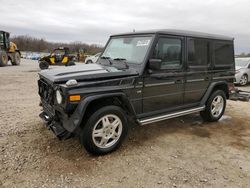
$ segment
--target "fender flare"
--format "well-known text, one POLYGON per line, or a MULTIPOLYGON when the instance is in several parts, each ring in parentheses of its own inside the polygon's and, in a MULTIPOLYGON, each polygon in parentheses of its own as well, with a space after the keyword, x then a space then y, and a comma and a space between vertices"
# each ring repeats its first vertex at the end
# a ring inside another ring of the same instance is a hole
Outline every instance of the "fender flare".
POLYGON ((86 110, 90 103, 98 99, 113 97, 121 97, 123 101, 128 107, 129 112, 133 114, 131 115, 136 115, 135 111, 132 105, 125 94, 126 93, 119 92, 117 93, 113 93, 101 94, 97 95, 89 96, 80 101, 75 111, 71 116, 70 118, 64 119, 63 120, 63 126, 67 131, 72 132, 78 132, 81 124, 84 120, 83 118, 86 112, 86 110))
MULTIPOLYGON (((228 89, 228 83, 225 81, 221 81, 217 82, 214 82, 210 84, 206 92, 203 96, 202 101, 201 99, 200 106, 201 106, 205 105, 209 97, 213 91, 215 87, 222 85, 225 85, 228 89)), ((229 94, 230 93, 226 93, 227 97, 229 94)))

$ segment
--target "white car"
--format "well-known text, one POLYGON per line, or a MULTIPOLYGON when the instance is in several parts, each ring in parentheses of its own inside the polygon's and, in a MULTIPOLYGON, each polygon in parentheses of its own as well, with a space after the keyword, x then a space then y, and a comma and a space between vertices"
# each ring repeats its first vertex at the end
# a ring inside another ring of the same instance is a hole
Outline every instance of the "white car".
POLYGON ((239 84, 243 86, 247 84, 250 80, 250 59, 246 59, 240 58, 242 59, 235 59, 235 66, 236 64, 235 70, 236 68, 235 76, 236 80, 235 84, 239 84))
POLYGON ((92 56, 90 56, 85 59, 85 63, 87 64, 96 63, 96 62, 98 59, 101 53, 98 53, 92 56))

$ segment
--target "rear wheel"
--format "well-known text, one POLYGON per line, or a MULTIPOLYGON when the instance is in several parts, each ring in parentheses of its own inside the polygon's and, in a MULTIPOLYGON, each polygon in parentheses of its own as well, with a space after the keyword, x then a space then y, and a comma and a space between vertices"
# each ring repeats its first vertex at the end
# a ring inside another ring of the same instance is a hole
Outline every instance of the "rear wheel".
POLYGON ((14 52, 14 55, 12 63, 11 61, 12 65, 20 65, 21 57, 19 52, 14 52))
POLYGON ((88 64, 92 64, 94 62, 91 60, 89 60, 85 63, 88 64))
POLYGON ((75 64, 75 63, 71 61, 69 62, 64 66, 74 66, 75 64))
POLYGON ((244 74, 241 78, 239 83, 241 86, 245 86, 248 82, 248 75, 244 74))
POLYGON ((8 62, 8 54, 4 51, 0 51, 0 66, 6 66, 8 62))
POLYGON ((39 64, 39 66, 41 70, 48 69, 49 65, 49 63, 45 61, 41 61, 39 64))
POLYGON ((209 98, 207 102, 205 110, 200 113, 202 118, 206 121, 212 122, 217 121, 221 118, 224 113, 226 105, 226 99, 225 92, 221 90, 217 90, 216 92, 215 90, 209 98))
POLYGON ((106 154, 115 150, 119 147, 126 136, 128 130, 127 119, 125 114, 121 108, 117 106, 107 106, 101 108, 92 114, 85 125, 80 135, 80 139, 81 143, 85 148, 89 152, 93 154, 100 155, 106 154))

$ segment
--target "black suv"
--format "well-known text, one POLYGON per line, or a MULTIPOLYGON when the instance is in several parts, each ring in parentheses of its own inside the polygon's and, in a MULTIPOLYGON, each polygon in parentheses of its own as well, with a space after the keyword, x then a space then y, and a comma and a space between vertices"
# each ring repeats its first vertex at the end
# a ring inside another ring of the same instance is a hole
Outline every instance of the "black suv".
POLYGON ((129 126, 135 123, 141 125, 147 124, 193 113, 199 112, 205 121, 216 121, 220 119, 224 112, 227 100, 233 87, 235 70, 233 38, 217 35, 186 31, 168 30, 159 30, 157 31, 149 31, 128 33, 111 36, 96 64, 88 64, 42 71, 39 73, 40 77, 38 81, 39 93, 43 110, 40 116, 59 139, 65 139, 75 135, 80 136, 80 141, 88 152, 95 154, 105 154, 118 148, 126 136, 129 126))

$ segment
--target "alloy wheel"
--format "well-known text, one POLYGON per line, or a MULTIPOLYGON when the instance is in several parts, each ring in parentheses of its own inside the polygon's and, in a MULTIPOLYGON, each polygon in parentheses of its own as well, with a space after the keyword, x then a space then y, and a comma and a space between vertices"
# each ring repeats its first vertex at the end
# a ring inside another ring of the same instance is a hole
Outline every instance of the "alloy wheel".
POLYGON ((240 85, 246 85, 247 83, 247 76, 245 75, 243 75, 240 80, 240 85))
POLYGON ((122 133, 122 129, 123 127, 121 119, 117 116, 113 114, 109 114, 100 118, 95 125, 92 132, 92 138, 94 143, 97 147, 104 148, 108 148, 114 145, 119 139, 122 133))
POLYGON ((224 105, 224 100, 222 96, 216 96, 213 100, 211 106, 211 114, 215 117, 219 117, 221 114, 223 110, 225 103, 224 105))

